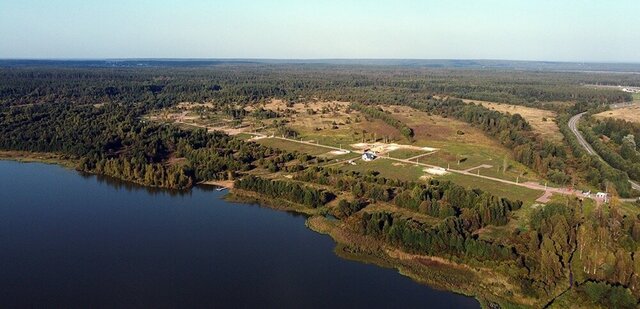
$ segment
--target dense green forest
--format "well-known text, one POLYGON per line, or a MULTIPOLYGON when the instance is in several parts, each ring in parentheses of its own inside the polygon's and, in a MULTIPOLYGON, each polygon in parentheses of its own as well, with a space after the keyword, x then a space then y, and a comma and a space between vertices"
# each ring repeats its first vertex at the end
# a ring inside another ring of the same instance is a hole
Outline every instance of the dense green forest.
POLYGON ((236 102, 246 104, 275 97, 292 101, 307 100, 313 98, 364 103, 397 104, 406 104, 423 98, 427 95, 445 95, 469 99, 512 103, 541 107, 555 101, 589 102, 601 104, 630 101, 631 95, 616 90, 596 89, 582 86, 586 84, 607 84, 612 85, 640 83, 637 77, 630 74, 601 73, 597 74, 500 70, 458 70, 409 67, 306 64, 285 64, 281 65, 261 64, 221 64, 207 67, 144 67, 140 68, 70 67, 9 67, 0 69, 0 104, 5 105, 63 102, 87 104, 92 103, 117 102, 123 103, 144 102, 156 105, 172 104, 178 101, 214 101, 220 103, 236 102))
POLYGON ((576 168, 576 172, 582 175, 585 180, 592 185, 602 190, 606 190, 606 184, 611 183, 620 195, 625 197, 631 195, 631 186, 628 182, 629 178, 626 172, 613 168, 600 160, 597 156, 589 155, 579 143, 572 131, 568 128, 569 115, 563 113, 558 119, 559 128, 571 150, 572 156, 569 160, 570 164, 576 168))
POLYGON ((597 152, 608 162, 615 167, 626 171, 633 180, 640 180, 640 154, 637 145, 640 140, 640 125, 626 121, 611 118, 607 118, 600 120, 590 118, 590 128, 585 127, 583 131, 586 132, 585 137, 593 141, 592 145, 597 152), (606 137, 600 141, 595 135, 606 137))
POLYGON ((321 207, 335 198, 334 194, 328 191, 288 181, 271 180, 255 176, 247 176, 237 180, 236 179, 234 188, 242 189, 257 192, 273 198, 282 199, 314 208, 321 207))
POLYGON ((278 168, 294 157, 254 143, 247 143, 221 133, 207 134, 204 130, 188 131, 143 121, 139 119, 149 108, 143 105, 106 104, 99 107, 66 103, 5 108, 0 114, 0 133, 3 137, 0 141, 0 148, 15 150, 64 153, 78 159, 80 170, 106 175, 146 185, 178 189, 187 188, 200 181, 222 179, 233 179, 238 172, 252 169, 257 162, 267 167, 278 168))

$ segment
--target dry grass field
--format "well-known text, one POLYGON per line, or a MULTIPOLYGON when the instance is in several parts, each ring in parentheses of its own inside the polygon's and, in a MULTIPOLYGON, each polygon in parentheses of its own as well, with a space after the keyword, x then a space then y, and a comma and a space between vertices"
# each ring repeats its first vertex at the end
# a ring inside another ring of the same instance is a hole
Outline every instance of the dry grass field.
POLYGON ((444 118, 439 116, 433 115, 404 106, 384 106, 383 109, 389 112, 397 119, 406 124, 414 130, 416 142, 417 146, 438 147, 433 144, 451 143, 470 144, 478 144, 490 146, 501 147, 500 144, 484 134, 481 130, 475 128, 464 122, 449 118, 444 118))
POLYGON ((607 111, 594 115, 594 117, 599 118, 613 118, 620 119, 636 123, 640 123, 640 102, 633 104, 633 105, 613 110, 607 111))
POLYGON ((552 140, 559 141, 563 139, 555 120, 557 115, 553 111, 534 108, 516 105, 473 100, 463 100, 463 102, 481 104, 488 108, 502 113, 519 114, 531 125, 534 131, 540 134, 544 137, 552 140))

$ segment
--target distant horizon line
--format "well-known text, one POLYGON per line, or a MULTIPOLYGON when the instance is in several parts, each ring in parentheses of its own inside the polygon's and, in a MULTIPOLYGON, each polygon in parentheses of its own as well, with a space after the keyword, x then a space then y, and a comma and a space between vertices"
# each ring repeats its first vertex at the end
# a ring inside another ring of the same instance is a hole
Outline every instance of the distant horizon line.
POLYGON ((307 62, 330 61, 474 61, 497 62, 534 62, 544 63, 603 64, 640 64, 640 61, 610 61, 588 60, 532 60, 510 59, 474 58, 342 58, 338 57, 328 58, 287 58, 253 57, 249 58, 235 57, 203 57, 201 58, 195 57, 116 57, 112 58, 108 57, 88 57, 84 58, 68 57, 57 58, 29 57, 0 57, 0 61, 215 61, 219 60, 230 61, 290 61, 307 62))

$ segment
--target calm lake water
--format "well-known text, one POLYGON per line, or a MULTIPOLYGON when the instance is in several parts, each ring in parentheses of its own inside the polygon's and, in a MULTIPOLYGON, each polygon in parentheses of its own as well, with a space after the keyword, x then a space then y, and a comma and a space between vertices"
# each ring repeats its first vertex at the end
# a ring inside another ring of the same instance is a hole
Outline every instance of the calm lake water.
POLYGON ((0 307, 153 307, 286 308, 370 307, 429 308, 476 308, 480 305, 472 298, 432 289, 416 283, 393 270, 341 259, 332 252, 335 244, 330 237, 318 234, 306 228, 302 217, 253 205, 228 203, 220 198, 226 193, 198 187, 185 194, 179 195, 111 182, 52 165, 0 161, 0 307))

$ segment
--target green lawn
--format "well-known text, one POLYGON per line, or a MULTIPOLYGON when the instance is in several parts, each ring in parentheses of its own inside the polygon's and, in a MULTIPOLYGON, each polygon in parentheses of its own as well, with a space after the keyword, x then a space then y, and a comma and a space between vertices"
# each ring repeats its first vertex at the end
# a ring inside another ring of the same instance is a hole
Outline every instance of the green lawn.
POLYGON ((491 180, 470 176, 453 173, 447 175, 438 177, 437 179, 448 180, 469 189, 477 188, 490 193, 494 194, 494 195, 516 200, 522 200, 526 205, 530 205, 534 203, 536 199, 542 195, 543 191, 534 190, 514 185, 506 184, 491 180))
POLYGON ((240 133, 234 136, 243 140, 247 140, 253 137, 254 137, 254 135, 245 133, 240 133))
POLYGON ((373 161, 367 162, 361 160, 357 160, 355 165, 351 165, 347 164, 340 166, 341 169, 349 171, 356 171, 364 173, 371 171, 376 171, 386 178, 391 178, 409 181, 417 181, 422 176, 426 174, 423 170, 424 167, 412 165, 413 164, 401 163, 383 158, 379 158, 373 161))
POLYGON ((304 140, 311 140, 319 142, 321 144, 334 147, 341 147, 350 150, 355 150, 348 145, 360 142, 360 140, 353 137, 349 131, 342 129, 337 130, 325 130, 317 132, 311 131, 306 132, 304 131, 300 131, 300 137, 304 140))
POLYGON ((332 150, 327 148, 322 147, 304 144, 280 139, 272 138, 264 138, 254 141, 265 146, 276 148, 291 152, 296 151, 307 154, 312 155, 319 155, 326 154, 332 150))
POLYGON ((623 204, 622 202, 620 208, 629 215, 634 217, 640 213, 640 208, 637 203, 625 202, 623 204))
MULTIPOLYGON (((493 147, 489 147, 451 142, 446 142, 442 143, 438 142, 432 146, 440 148, 437 152, 420 158, 420 162, 459 170, 465 170, 484 165, 491 165, 491 168, 480 168, 480 174, 483 175, 512 181, 516 181, 519 175, 524 175, 519 177, 519 181, 537 181, 540 179, 525 166, 520 163, 513 160, 509 154, 500 149, 493 147), (509 167, 503 174, 502 169, 505 160, 505 156, 509 167), (461 158, 465 158, 464 162, 457 163, 461 158)), ((473 170, 472 173, 477 173, 477 170, 473 170)))
MULTIPOLYGON (((491 168, 480 168, 480 175, 482 175, 512 181, 517 181, 521 183, 531 181, 535 182, 539 180, 535 177, 529 177, 533 175, 527 174, 520 177, 520 171, 513 169, 509 169, 503 173, 503 168, 495 166, 491 168)), ((472 173, 477 173, 477 170, 473 170, 472 173)))
POLYGON ((391 157, 401 159, 405 159, 420 155, 427 154, 428 152, 423 150, 403 149, 399 149, 397 150, 391 151, 389 154, 391 157))

